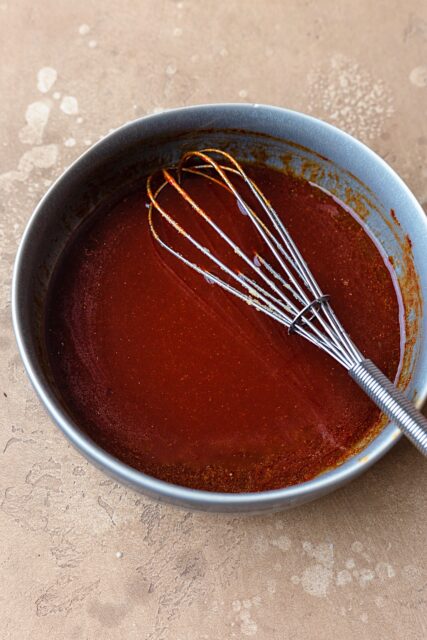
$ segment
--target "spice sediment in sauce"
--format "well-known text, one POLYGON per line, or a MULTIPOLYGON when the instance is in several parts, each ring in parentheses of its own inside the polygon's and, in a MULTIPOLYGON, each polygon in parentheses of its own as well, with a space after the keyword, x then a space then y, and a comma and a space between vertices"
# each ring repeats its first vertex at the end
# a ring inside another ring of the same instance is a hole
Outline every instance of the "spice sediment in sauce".
MULTIPOLYGON (((46 338, 51 367, 59 393, 72 415, 93 440, 124 462, 155 477, 193 488, 230 492, 258 491, 278 488, 304 481, 341 462, 376 425, 381 414, 337 362, 302 338, 288 335, 285 328, 208 282, 161 249, 153 239, 148 228, 145 189, 139 189, 91 220, 72 241, 55 269, 46 310, 46 338)), ((251 167, 251 175, 274 205, 324 292, 329 294, 334 310, 360 350, 393 379, 397 371, 400 355, 399 305, 391 274, 382 256, 360 223, 329 195, 305 181, 268 168, 251 167)), ((184 183, 193 196, 248 253, 263 250, 248 221, 224 189, 191 175, 184 183)), ((235 261, 175 192, 166 189, 161 202, 183 225, 220 257, 235 261)), ((186 244, 158 220, 163 236, 183 252, 186 244)))

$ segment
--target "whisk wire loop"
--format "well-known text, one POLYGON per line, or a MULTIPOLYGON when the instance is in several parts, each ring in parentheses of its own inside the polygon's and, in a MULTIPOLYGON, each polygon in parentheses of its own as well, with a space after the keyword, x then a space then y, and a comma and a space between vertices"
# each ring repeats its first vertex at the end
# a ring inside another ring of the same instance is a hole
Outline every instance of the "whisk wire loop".
POLYGON ((235 158, 226 152, 214 149, 206 149, 199 151, 191 151, 184 154, 176 170, 176 177, 167 169, 162 169, 163 183, 153 192, 153 176, 148 177, 147 190, 150 201, 149 222, 152 233, 161 246, 188 266, 205 277, 208 282, 215 284, 287 327, 291 331, 299 334, 327 352, 345 367, 350 368, 355 361, 360 361, 361 356, 341 327, 337 330, 334 315, 324 295, 311 273, 287 230, 271 204, 235 158), (251 259, 194 199, 183 186, 185 173, 192 173, 218 184, 232 194, 240 211, 246 215, 273 256, 279 267, 275 268, 265 257, 257 254, 251 259), (260 282, 239 271, 235 272, 183 228, 159 202, 161 192, 168 186, 176 190, 191 207, 254 273, 260 282), (154 210, 171 226, 233 281, 236 286, 190 260, 163 240, 157 231, 153 219, 154 210), (229 176, 243 180, 263 213, 266 221, 248 203, 229 176))
MULTIPOLYGON (((233 194, 241 208, 246 212, 270 250, 272 251, 290 282, 284 285, 292 292, 293 296, 310 308, 313 299, 322 298, 323 294, 298 249, 280 218, 260 189, 249 177, 235 158, 226 152, 213 149, 209 149, 199 152, 190 152, 184 155, 179 166, 182 168, 188 158, 195 157, 203 159, 209 165, 215 169, 225 184, 233 194), (242 178, 268 217, 285 246, 282 245, 271 231, 260 219, 244 200, 240 193, 226 175, 227 170, 242 178), (291 269, 279 257, 272 244, 273 243, 296 272, 313 297, 308 297, 297 278, 293 274, 291 269), (232 167, 220 165, 208 153, 222 157, 231 163, 232 167)), ((343 349, 349 358, 349 362, 359 361, 362 356, 351 342, 341 326, 337 333, 331 329, 330 324, 336 325, 336 319, 331 308, 325 305, 327 312, 327 321, 320 315, 313 314, 326 332, 334 345, 339 349, 343 349)), ((324 337, 319 333, 315 325, 311 325, 311 329, 315 332, 320 340, 324 337)), ((297 309, 297 313, 303 317, 302 313, 297 309)), ((282 277, 282 284, 285 282, 282 277)))

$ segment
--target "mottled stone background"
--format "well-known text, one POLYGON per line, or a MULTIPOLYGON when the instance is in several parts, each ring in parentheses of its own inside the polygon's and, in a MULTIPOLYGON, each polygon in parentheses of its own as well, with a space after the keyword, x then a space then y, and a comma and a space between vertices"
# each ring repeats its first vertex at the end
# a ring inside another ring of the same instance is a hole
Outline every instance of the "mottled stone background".
POLYGON ((317 115, 355 134, 387 159, 408 183, 425 207, 427 202, 427 10, 426 0, 323 0, 319 2, 304 0, 120 0, 12 0, 0 3, 0 207, 1 277, 0 336, 1 429, 0 434, 0 637, 5 640, 85 639, 210 640, 254 637, 260 640, 351 639, 421 640, 426 637, 426 465, 405 440, 360 480, 313 505, 270 517, 230 517, 189 513, 155 504, 107 479, 72 450, 41 409, 26 379, 15 346, 10 323, 10 280, 14 255, 26 221, 46 188, 86 147, 128 119, 180 105, 224 101, 246 101, 281 105, 317 115))

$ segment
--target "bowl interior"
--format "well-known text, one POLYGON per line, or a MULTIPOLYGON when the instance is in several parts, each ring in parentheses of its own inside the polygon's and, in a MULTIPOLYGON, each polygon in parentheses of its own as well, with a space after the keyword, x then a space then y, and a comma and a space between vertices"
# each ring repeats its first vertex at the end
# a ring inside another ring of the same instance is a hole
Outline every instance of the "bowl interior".
MULTIPOLYGON (((404 355, 398 383, 416 403, 422 401, 426 387, 427 355, 422 336, 426 321, 421 290, 427 291, 427 271, 421 262, 427 248, 427 224, 421 218, 415 201, 405 186, 377 156, 345 134, 313 119, 280 110, 252 107, 250 111, 242 108, 200 110, 186 110, 150 117, 123 127, 93 147, 69 169, 44 198, 37 209, 24 237, 15 273, 15 327, 18 334, 18 341, 28 372, 40 395, 40 389, 54 391, 59 412, 61 401, 48 368, 43 335, 43 319, 44 303, 52 271, 62 251, 76 229, 103 203, 115 198, 160 166, 175 164, 184 150, 218 147, 233 153, 240 160, 259 163, 285 170, 314 182, 330 192, 355 210, 392 260, 402 296, 405 310, 404 355)), ((364 464, 378 455, 377 437, 358 459, 364 464)), ((389 436, 398 437, 398 432, 392 427, 382 444, 383 453, 391 444, 389 436)), ((332 475, 331 485, 337 486, 341 483, 335 469, 322 475, 332 475)))

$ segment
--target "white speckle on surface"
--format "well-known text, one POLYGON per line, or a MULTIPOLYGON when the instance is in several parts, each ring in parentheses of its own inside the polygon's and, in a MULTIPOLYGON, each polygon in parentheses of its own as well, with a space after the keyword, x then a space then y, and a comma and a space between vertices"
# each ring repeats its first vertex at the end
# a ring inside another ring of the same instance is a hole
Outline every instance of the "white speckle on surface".
POLYGON ((54 68, 50 67, 43 67, 38 71, 37 78, 37 87, 39 91, 43 93, 47 93, 53 86, 57 79, 57 72, 54 68))
POLYGON ((286 535, 282 535, 276 539, 271 539, 270 544, 275 547, 276 547, 282 551, 287 551, 290 549, 291 545, 291 541, 286 535))
POLYGON ((87 35, 90 31, 90 26, 87 24, 81 24, 78 29, 79 34, 83 36, 87 35))
POLYGON ((34 168, 46 169, 52 167, 56 162, 58 158, 58 146, 52 143, 51 145, 37 146, 26 152, 20 158, 17 169, 6 172, 0 175, 0 188, 6 191, 10 191, 15 182, 24 182, 29 176, 34 168))
POLYGON ((88 47, 92 49, 96 48, 97 46, 97 41, 93 39, 88 42, 88 47))
POLYGON ((343 586, 352 582, 352 577, 349 571, 345 569, 338 572, 336 578, 336 582, 337 586, 343 586))
POLYGON ((19 169, 22 171, 28 172, 35 167, 40 168, 50 168, 56 163, 58 156, 58 146, 55 144, 51 144, 32 148, 22 156, 19 163, 19 169))
POLYGON ((368 614, 364 612, 363 612, 360 617, 361 621, 364 623, 368 623, 368 614))
POLYGON ((374 579, 375 575, 371 570, 366 568, 362 568, 359 573, 359 582, 360 586, 364 587, 370 582, 374 579))
POLYGON ((76 141, 75 138, 71 137, 69 138, 68 138, 64 141, 64 145, 67 147, 73 147, 76 145, 76 141))
POLYGON ((267 552, 269 548, 269 544, 267 538, 261 534, 260 534, 256 536, 255 537, 253 543, 253 549, 255 553, 261 553, 259 554, 265 553, 267 552))
POLYGON ((322 117, 341 127, 349 133, 368 141, 375 139, 382 133, 385 120, 394 113, 394 107, 393 96, 385 82, 375 78, 356 61, 341 54, 337 54, 330 57, 329 62, 312 69, 307 76, 308 86, 308 112, 313 113, 318 117, 322 117))
POLYGON ((155 114, 161 113, 165 111, 165 108, 163 107, 157 106, 152 109, 152 113, 155 114))
POLYGON ((84 141, 83 142, 85 146, 90 146, 92 143, 93 142, 89 139, 84 139, 84 141))
POLYGON ((183 32, 182 28, 178 27, 177 27, 173 29, 173 34, 175 37, 179 37, 181 36, 183 32))
POLYGON ((39 101, 29 104, 26 110, 25 117, 27 123, 26 126, 21 129, 18 135, 21 142, 25 144, 37 145, 41 143, 45 127, 48 121, 51 108, 49 101, 45 100, 43 101, 39 101))
POLYGON ((228 50, 226 48, 222 48, 220 51, 220 55, 223 57, 227 57, 228 55, 228 50))
POLYGON ((307 541, 302 542, 303 549, 307 555, 323 565, 328 568, 332 568, 334 561, 334 548, 332 543, 319 543, 317 546, 307 541))
POLYGON ((177 68, 175 64, 171 63, 167 65, 165 70, 167 75, 170 76, 172 76, 176 74, 177 70, 177 68))
POLYGON ((84 119, 80 116, 76 118, 76 123, 79 124, 83 123, 84 120, 82 120, 84 119))
POLYGON ((232 601, 232 608, 234 612, 239 612, 241 608, 241 604, 240 600, 236 600, 232 601))
POLYGON ((389 563, 383 562, 378 562, 375 568, 375 571, 379 579, 382 581, 393 578, 396 574, 394 569, 389 563))
POLYGON ((306 593, 315 597, 325 597, 329 591, 332 575, 332 571, 321 564, 315 564, 304 570, 300 578, 302 587, 306 593))
POLYGON ((353 558, 350 558, 346 560, 345 564, 346 568, 350 570, 355 568, 355 562, 353 558))
MULTIPOLYGON (((261 599, 258 595, 252 598, 253 599, 236 600, 232 602, 232 609, 237 615, 237 620, 240 626, 241 633, 246 636, 254 636, 257 632, 257 624, 253 619, 251 615, 251 610, 253 605, 257 607, 261 605, 261 599)), ((231 623, 233 627, 235 625, 231 623)))
POLYGON ((53 93, 53 97, 55 100, 59 100, 61 96, 61 93, 57 91, 53 93))
POLYGON ((314 544, 308 541, 304 541, 302 545, 304 552, 311 558, 318 562, 306 568, 302 573, 300 577, 294 575, 290 580, 295 584, 300 584, 305 592, 315 597, 325 597, 329 590, 333 576, 334 554, 334 547, 332 543, 324 543, 314 544))
POLYGON ((123 552, 119 551, 117 551, 116 554, 115 553, 117 559, 119 559, 123 558, 123 552))
POLYGON ((248 95, 248 91, 245 89, 241 89, 238 93, 239 97, 244 98, 246 98, 248 95))
POLYGON ((427 66, 418 66, 413 69, 410 73, 409 78, 411 83, 417 87, 422 88, 427 87, 427 66))
POLYGON ((257 632, 257 626, 256 622, 252 619, 249 611, 241 611, 241 622, 240 629, 242 634, 248 636, 254 636, 257 632))
POLYGON ((61 101, 60 108, 66 115, 76 115, 79 111, 78 107, 78 103, 77 99, 73 96, 64 96, 61 101))

